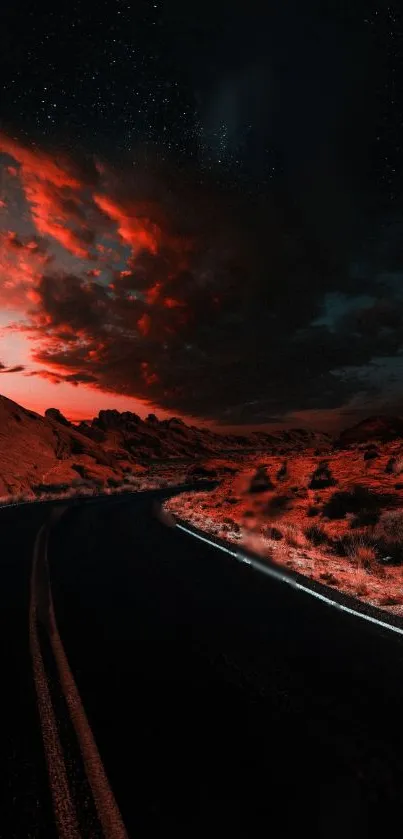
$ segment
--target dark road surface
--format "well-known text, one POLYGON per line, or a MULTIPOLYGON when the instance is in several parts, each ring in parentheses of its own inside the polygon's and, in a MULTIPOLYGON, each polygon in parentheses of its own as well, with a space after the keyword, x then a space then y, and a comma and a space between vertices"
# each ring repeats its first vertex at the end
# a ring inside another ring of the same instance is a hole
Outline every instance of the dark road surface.
POLYGON ((39 529, 49 514, 49 509, 33 505, 23 509, 13 508, 0 510, 1 545, 0 550, 0 605, 1 707, 0 794, 0 836, 5 838, 49 836, 55 839, 57 835, 53 826, 52 808, 38 715, 29 644, 29 592, 34 542, 39 529), (43 833, 38 829, 41 824, 43 833))
MULTIPOLYGON (((139 499, 77 507, 66 512, 50 533, 49 552, 50 579, 58 628, 103 764, 129 837, 225 835, 260 836, 264 833, 285 836, 306 830, 311 837, 394 835, 400 828, 403 798, 403 643, 398 636, 345 614, 266 577, 175 528, 168 528, 153 516, 151 502, 139 499)), ((28 646, 28 603, 33 541, 47 514, 43 507, 2 511, 1 598, 3 685, 2 807, 0 837, 56 837, 28 646)), ((81 798, 83 836, 102 837, 64 702, 55 678, 52 698, 71 784, 81 798)), ((46 638, 41 638, 46 663, 46 638)), ((53 667, 49 652, 48 673, 53 667)))

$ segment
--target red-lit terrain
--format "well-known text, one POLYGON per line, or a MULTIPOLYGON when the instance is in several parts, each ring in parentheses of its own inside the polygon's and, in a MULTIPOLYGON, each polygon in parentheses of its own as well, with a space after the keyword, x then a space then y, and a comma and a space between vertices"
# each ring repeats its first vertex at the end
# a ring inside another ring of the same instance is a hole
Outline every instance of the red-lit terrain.
POLYGON ((196 459, 221 454, 230 454, 237 458, 246 452, 266 451, 281 444, 284 448, 305 448, 307 444, 329 444, 329 438, 323 434, 314 434, 301 430, 274 435, 255 433, 248 436, 223 435, 185 424, 182 420, 175 418, 159 421, 154 414, 149 414, 145 421, 133 413, 104 410, 92 421, 73 425, 56 409, 48 409, 43 417, 0 395, 0 496, 37 496, 80 486, 88 489, 109 486, 116 487, 140 474, 145 475, 164 465, 175 464, 175 481, 178 477, 178 461, 183 462, 184 468, 196 459))
POLYGON ((251 457, 238 464, 233 461, 211 460, 205 464, 211 474, 223 477, 220 486, 212 492, 184 494, 170 499, 165 506, 175 514, 216 535, 241 544, 259 554, 374 605, 385 607, 398 614, 403 614, 403 582, 401 564, 403 557, 403 439, 383 443, 359 442, 346 448, 329 447, 327 453, 309 449, 304 451, 251 457))
POLYGON ((245 436, 223 435, 183 423, 180 419, 159 420, 151 413, 144 421, 134 413, 103 410, 94 420, 74 426, 55 409, 49 409, 44 417, 0 396, 0 491, 2 502, 105 491, 116 492, 126 489, 143 489, 211 477, 221 482, 214 491, 182 494, 166 502, 167 509, 207 531, 243 545, 261 555, 375 605, 403 615, 403 583, 401 565, 403 558, 403 421, 398 418, 372 418, 342 433, 335 442, 326 434, 296 430, 269 434, 255 433, 245 436))

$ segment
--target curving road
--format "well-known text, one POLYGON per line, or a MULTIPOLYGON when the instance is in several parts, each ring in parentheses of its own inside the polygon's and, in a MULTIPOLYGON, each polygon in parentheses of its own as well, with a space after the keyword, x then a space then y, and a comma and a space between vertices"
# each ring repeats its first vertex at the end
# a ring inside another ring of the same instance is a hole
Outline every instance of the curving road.
POLYGON ((403 799, 403 643, 401 637, 373 623, 367 623, 266 576, 177 528, 168 527, 156 518, 152 495, 102 500, 61 509, 50 523, 48 507, 1 510, 3 584, 0 590, 4 697, 2 766, 4 801, 0 837, 119 837, 214 834, 260 836, 262 831, 285 835, 306 828, 313 837, 385 835, 399 821, 403 799))

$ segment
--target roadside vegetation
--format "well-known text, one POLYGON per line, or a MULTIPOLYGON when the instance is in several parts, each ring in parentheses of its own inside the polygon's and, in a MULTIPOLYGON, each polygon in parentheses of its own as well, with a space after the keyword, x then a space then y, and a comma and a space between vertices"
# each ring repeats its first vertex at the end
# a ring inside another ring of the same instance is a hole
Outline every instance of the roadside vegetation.
POLYGON ((238 544, 270 560, 373 604, 403 615, 403 482, 398 480, 403 471, 403 444, 393 441, 327 452, 325 460, 322 453, 311 450, 283 455, 260 456, 238 464, 237 473, 227 474, 217 464, 217 474, 221 481, 220 487, 209 493, 188 493, 171 499, 164 504, 174 514, 215 535, 238 544))

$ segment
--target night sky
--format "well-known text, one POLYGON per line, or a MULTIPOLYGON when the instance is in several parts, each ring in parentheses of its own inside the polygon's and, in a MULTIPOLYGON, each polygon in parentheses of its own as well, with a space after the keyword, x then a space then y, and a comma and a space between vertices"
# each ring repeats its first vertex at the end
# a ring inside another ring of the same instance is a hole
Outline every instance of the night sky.
POLYGON ((39 412, 54 405, 72 419, 87 418, 106 407, 180 416, 221 428, 302 426, 336 430, 374 413, 403 413, 403 14, 397 5, 319 1, 263 3, 203 2, 72 2, 58 6, 16 1, 0 11, 0 351, 1 393, 39 412))

